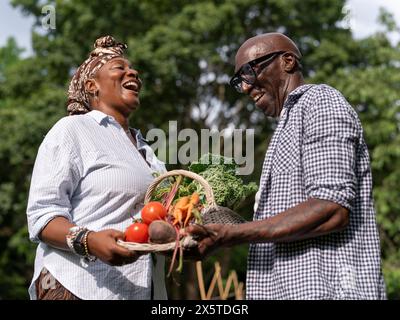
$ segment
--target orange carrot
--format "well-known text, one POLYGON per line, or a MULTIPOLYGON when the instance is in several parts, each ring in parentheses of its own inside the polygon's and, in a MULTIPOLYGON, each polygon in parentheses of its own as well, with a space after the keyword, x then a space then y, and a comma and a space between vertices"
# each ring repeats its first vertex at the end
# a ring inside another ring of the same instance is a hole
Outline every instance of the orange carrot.
POLYGON ((173 224, 175 225, 179 223, 180 224, 181 224, 183 219, 185 218, 188 204, 190 200, 190 196, 186 196, 181 198, 180 198, 174 206, 174 208, 172 212, 172 214, 175 219, 173 224))
POLYGON ((186 215, 186 219, 185 220, 184 225, 185 227, 192 216, 192 211, 194 207, 194 206, 198 204, 200 200, 198 193, 194 192, 191 196, 186 215))
POLYGON ((193 216, 192 211, 196 205, 200 202, 200 198, 198 193, 194 192, 191 196, 180 197, 174 206, 171 214, 174 218, 174 220, 173 225, 177 225, 178 223, 182 226, 186 226, 189 221, 192 217, 193 216))

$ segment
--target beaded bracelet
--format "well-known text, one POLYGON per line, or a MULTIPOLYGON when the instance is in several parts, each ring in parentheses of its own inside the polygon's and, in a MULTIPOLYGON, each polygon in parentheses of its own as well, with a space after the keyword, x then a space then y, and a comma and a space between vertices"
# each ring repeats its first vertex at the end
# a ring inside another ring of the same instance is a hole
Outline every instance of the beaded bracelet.
POLYGON ((89 254, 88 245, 87 241, 88 235, 88 234, 93 231, 88 230, 85 234, 84 237, 83 241, 85 252, 85 259, 86 259, 91 262, 93 262, 97 260, 97 257, 94 256, 89 254))

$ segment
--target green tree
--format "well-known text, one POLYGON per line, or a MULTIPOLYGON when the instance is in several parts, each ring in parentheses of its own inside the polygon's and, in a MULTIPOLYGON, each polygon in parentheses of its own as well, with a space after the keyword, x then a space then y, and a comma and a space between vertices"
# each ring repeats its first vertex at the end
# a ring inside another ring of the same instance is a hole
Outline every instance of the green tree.
MULTIPOLYGON (((66 89, 72 72, 86 57, 95 39, 102 35, 111 34, 118 39, 128 43, 128 57, 138 69, 144 84, 144 89, 141 94, 141 108, 131 119, 132 125, 146 131, 154 127, 168 130, 168 120, 177 120, 180 128, 200 129, 210 127, 222 129, 230 125, 239 128, 254 128, 256 132, 255 143, 256 171, 245 179, 258 181, 262 162, 274 125, 259 112, 248 98, 240 96, 227 85, 233 70, 234 54, 244 40, 259 33, 277 31, 288 33, 299 45, 304 57, 304 71, 309 81, 329 83, 341 90, 360 114, 372 158, 376 203, 381 231, 387 279, 392 297, 399 297, 399 250, 400 246, 398 209, 399 143, 398 93, 399 79, 399 46, 392 45, 383 32, 362 40, 353 39, 351 32, 341 24, 347 15, 343 8, 346 0, 269 0, 211 0, 175 1, 173 6, 169 1, 155 0, 128 0, 123 2, 70 0, 51 1, 56 7, 56 29, 42 30, 41 2, 36 0, 12 0, 13 5, 37 19, 32 34, 34 56, 24 59, 19 58, 20 51, 10 41, 0 52, 0 116, 2 127, 0 140, 0 298, 27 298, 26 289, 31 277, 34 247, 27 239, 25 211, 31 171, 38 147, 44 135, 55 122, 65 114, 66 89)), ((223 270, 237 269, 241 281, 245 280, 247 246, 221 251, 215 258, 223 262, 223 270)), ((196 298, 194 266, 188 262, 180 279, 185 285, 178 287, 171 281, 169 291, 173 298, 196 298)), ((381 21, 393 31, 397 28, 389 14, 383 12, 381 21)), ((242 210, 250 220, 252 213, 252 202, 242 210)), ((212 258, 206 267, 210 270, 212 258)))

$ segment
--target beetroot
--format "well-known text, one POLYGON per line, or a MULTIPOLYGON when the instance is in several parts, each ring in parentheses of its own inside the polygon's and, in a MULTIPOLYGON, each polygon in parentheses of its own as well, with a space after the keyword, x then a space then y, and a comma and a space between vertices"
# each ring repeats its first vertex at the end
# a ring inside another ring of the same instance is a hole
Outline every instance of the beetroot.
POLYGON ((177 235, 175 230, 173 226, 169 223, 165 221, 161 220, 154 220, 149 226, 149 242, 159 244, 173 242, 176 240, 177 235))

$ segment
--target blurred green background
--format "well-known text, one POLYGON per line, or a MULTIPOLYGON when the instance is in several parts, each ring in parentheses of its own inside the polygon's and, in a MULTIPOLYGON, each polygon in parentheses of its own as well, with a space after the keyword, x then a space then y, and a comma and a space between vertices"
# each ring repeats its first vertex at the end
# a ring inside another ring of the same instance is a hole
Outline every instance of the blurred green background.
MULTIPOLYGON (((400 299, 400 111, 400 44, 389 41, 386 32, 400 32, 391 13, 382 10, 378 18, 383 30, 363 39, 355 39, 345 23, 348 18, 344 0, 241 0, 189 1, 185 0, 165 1, 158 0, 96 1, 70 0, 49 1, 56 7, 56 29, 43 30, 42 25, 44 0, 11 0, 12 4, 36 21, 32 29, 33 55, 23 58, 22 51, 12 37, 0 51, 0 299, 28 299, 27 288, 32 276, 35 247, 28 239, 25 213, 31 173, 38 147, 46 133, 56 121, 65 115, 66 90, 72 72, 86 57, 95 39, 108 33, 129 45, 128 56, 139 71, 144 84, 141 96, 141 108, 131 117, 131 125, 145 132, 154 127, 168 130, 168 120, 177 120, 179 128, 235 128, 255 128, 255 169, 253 174, 245 179, 258 182, 262 161, 275 123, 264 117, 248 98, 239 95, 226 84, 233 71, 234 54, 244 40, 259 33, 277 31, 286 33, 298 44, 304 56, 303 63, 307 82, 326 83, 339 89, 347 98, 358 113, 362 122, 371 157, 374 182, 374 195, 382 243, 383 264, 389 299, 400 299)), ((204 262, 205 280, 209 281, 213 273, 213 263, 216 259, 221 263, 224 277, 231 270, 236 270, 241 281, 245 281, 247 245, 223 251, 204 262)), ((168 281, 169 296, 174 299, 199 298, 194 263, 185 263, 184 274, 176 278, 179 285, 172 280, 168 281)), ((249 202, 242 211, 251 220, 253 203, 249 202)))

